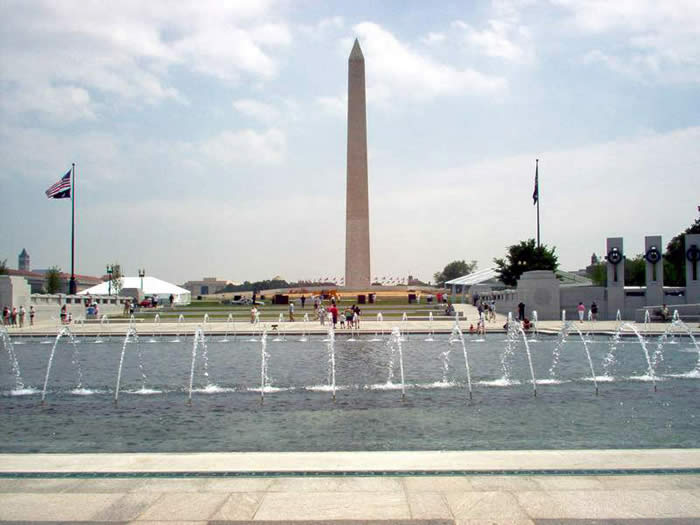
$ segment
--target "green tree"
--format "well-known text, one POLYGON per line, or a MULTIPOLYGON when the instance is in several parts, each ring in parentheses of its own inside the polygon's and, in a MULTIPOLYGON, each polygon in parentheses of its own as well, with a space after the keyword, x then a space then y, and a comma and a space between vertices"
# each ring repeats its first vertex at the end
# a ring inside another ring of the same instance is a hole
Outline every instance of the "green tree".
POLYGON ((630 286, 645 286, 646 282, 646 261, 643 254, 640 254, 632 258, 626 258, 624 262, 625 266, 624 270, 625 276, 625 285, 630 286))
POLYGON ((435 273, 434 275, 434 279, 437 286, 443 286, 445 282, 471 273, 477 268, 477 261, 473 260, 468 263, 464 260, 455 260, 446 265, 443 270, 435 273))
POLYGON ((61 276, 61 270, 57 266, 53 266, 48 269, 45 275, 45 285, 47 293, 52 294, 59 293, 62 287, 61 276))
POLYGON ((7 273, 7 261, 6 259, 0 261, 0 275, 3 275, 7 273))
POLYGON ((590 275, 594 285, 599 286, 606 286, 607 282, 607 268, 605 262, 600 262, 593 265, 591 270, 590 275))
POLYGON ((684 240, 684 234, 695 234, 700 233, 700 216, 694 223, 683 232, 673 237, 668 244, 663 258, 664 262, 663 268, 664 274, 664 284, 670 286, 685 286, 685 268, 686 260, 684 240))
POLYGON ((517 281, 524 272, 535 270, 547 270, 556 271, 558 267, 558 258, 555 253, 556 247, 548 248, 545 244, 537 247, 533 238, 526 241, 522 241, 518 244, 508 247, 508 252, 505 258, 495 258, 494 262, 497 266, 496 270, 499 275, 500 280, 505 284, 511 286, 515 286, 517 281))
POLYGON ((118 296, 122 288, 123 282, 123 276, 119 262, 111 265, 112 271, 110 282, 111 284, 111 292, 118 296))

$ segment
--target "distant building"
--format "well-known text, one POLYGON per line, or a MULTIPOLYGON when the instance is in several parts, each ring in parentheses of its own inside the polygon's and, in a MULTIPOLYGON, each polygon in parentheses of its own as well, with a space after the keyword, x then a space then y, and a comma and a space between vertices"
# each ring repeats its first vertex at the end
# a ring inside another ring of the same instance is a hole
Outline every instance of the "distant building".
POLYGON ((229 281, 218 280, 216 277, 205 277, 199 281, 189 281, 183 284, 182 287, 190 292, 192 296, 207 295, 219 293, 231 282, 229 281))
POLYGON ((591 257, 591 263, 586 268, 578 270, 574 272, 570 272, 579 276, 589 278, 593 276, 593 272, 596 266, 601 262, 601 258, 594 253, 593 253, 591 257))
POLYGON ((410 286, 427 286, 428 284, 423 282, 418 279, 415 278, 411 275, 409 275, 407 281, 407 285, 410 286))
MULTIPOLYGON (((47 270, 40 270, 32 271, 7 269, 7 275, 24 277, 31 288, 31 293, 46 293, 46 274, 47 270)), ((98 277, 81 275, 75 274, 77 286, 77 290, 80 291, 100 283, 102 280, 98 277)), ((58 293, 68 294, 68 283, 71 275, 67 273, 60 273, 61 288, 58 293)))
POLYGON ((30 257, 26 250, 24 247, 22 251, 19 255, 18 260, 18 270, 23 271, 27 271, 27 272, 31 271, 30 257))

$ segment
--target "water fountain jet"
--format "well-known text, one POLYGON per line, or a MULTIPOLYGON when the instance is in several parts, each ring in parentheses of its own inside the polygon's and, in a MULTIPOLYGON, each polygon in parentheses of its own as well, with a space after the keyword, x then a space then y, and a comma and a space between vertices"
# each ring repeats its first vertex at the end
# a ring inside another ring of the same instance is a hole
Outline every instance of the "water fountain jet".
POLYGON ((73 352, 72 363, 77 364, 78 378, 78 384, 76 389, 82 388, 82 371, 80 367, 79 356, 78 350, 75 341, 75 339, 69 327, 65 326, 60 329, 56 337, 49 357, 41 398, 42 405, 45 401, 46 393, 52 365, 56 349, 61 337, 68 336, 73 346, 73 352))
POLYGON ((160 325, 160 316, 157 312, 154 317, 152 332, 151 337, 149 340, 149 343, 156 343, 157 341, 155 337, 157 329, 159 329, 160 325))
POLYGON ((454 342, 459 341, 462 347, 465 362, 465 366, 467 375, 467 382, 469 395, 469 399, 472 400, 472 384, 471 380, 470 367, 469 363, 467 350, 465 341, 461 330, 458 323, 455 323, 450 339, 449 344, 451 344, 454 342))
POLYGON ((427 342, 432 342, 434 341, 434 337, 433 320, 434 320, 432 312, 429 312, 429 333, 428 337, 424 340, 427 342))
POLYGON ((6 328, 0 325, 0 339, 2 339, 4 347, 7 351, 10 362, 11 371, 15 378, 15 391, 18 392, 26 390, 22 379, 19 365, 13 345, 8 332, 6 328))
POLYGON ((392 384, 393 374, 393 356, 398 350, 399 358, 399 363, 401 383, 402 399, 405 399, 405 380, 404 375, 403 354, 401 342, 402 342, 401 332, 398 327, 394 327, 390 338, 387 344, 390 348, 389 376, 387 384, 392 384))
POLYGON ((190 371, 188 394, 188 405, 192 405, 192 395, 195 364, 197 353, 197 349, 200 343, 203 349, 202 356, 204 364, 204 375, 207 380, 207 386, 209 386, 208 377, 209 379, 208 366, 208 362, 207 347, 204 332, 201 326, 198 326, 195 331, 193 338, 193 342, 192 357, 190 371))
POLYGON ((335 333, 332 322, 328 323, 327 342, 327 346, 329 354, 329 384, 332 394, 332 399, 335 403, 336 397, 336 386, 335 363, 335 333))
MULTIPOLYGON (((117 404, 119 395, 122 371, 126 348, 131 339, 135 340, 138 345, 138 336, 137 332, 133 327, 129 327, 126 333, 122 348, 118 370, 114 398, 114 403, 117 404)), ((143 376, 143 368, 142 370, 142 378, 143 376)), ((140 365, 142 368, 142 361, 140 365)))

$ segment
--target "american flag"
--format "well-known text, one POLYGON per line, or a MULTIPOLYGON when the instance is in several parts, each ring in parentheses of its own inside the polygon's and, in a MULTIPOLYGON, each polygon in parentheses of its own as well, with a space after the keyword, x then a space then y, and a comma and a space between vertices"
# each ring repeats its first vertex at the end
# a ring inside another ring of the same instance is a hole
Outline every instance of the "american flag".
POLYGON ((61 199, 62 198, 71 198, 71 173, 69 170, 61 179, 45 191, 47 198, 61 199))

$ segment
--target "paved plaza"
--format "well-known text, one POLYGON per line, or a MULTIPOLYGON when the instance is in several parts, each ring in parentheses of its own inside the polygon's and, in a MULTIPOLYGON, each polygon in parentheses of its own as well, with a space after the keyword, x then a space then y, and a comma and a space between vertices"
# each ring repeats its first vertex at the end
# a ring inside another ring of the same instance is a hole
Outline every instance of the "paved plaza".
POLYGON ((695 523, 700 522, 700 450, 418 452, 311 453, 124 454, 70 454, 0 455, 0 517, 3 521, 178 522, 235 521, 315 521, 356 520, 362 523, 428 520, 432 523, 518 524, 573 523, 695 523), (386 468, 388 475, 367 475, 386 468), (291 475, 303 469, 307 475, 291 475))

